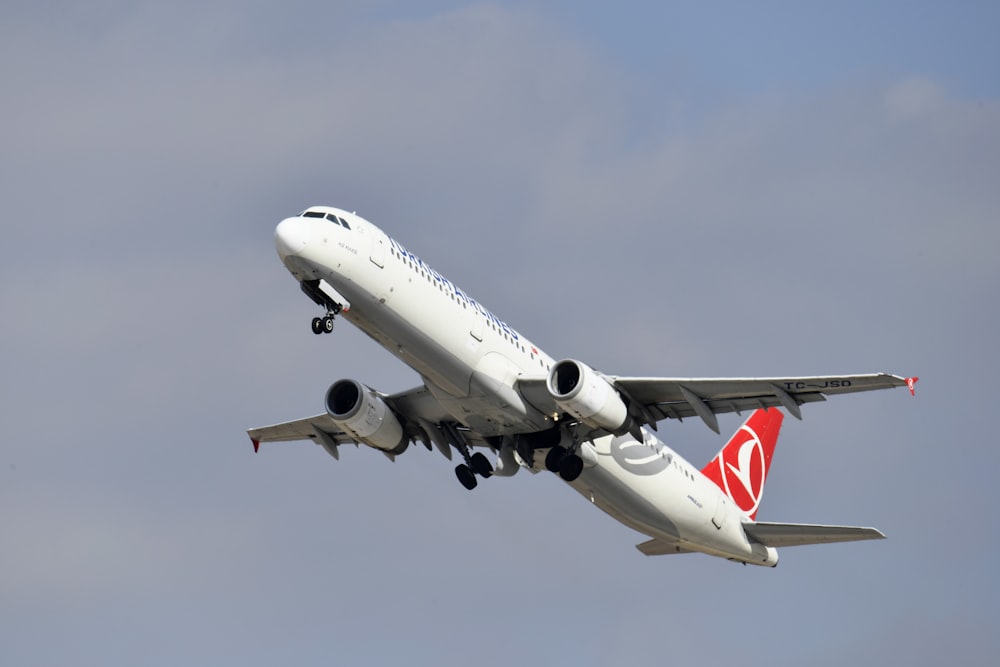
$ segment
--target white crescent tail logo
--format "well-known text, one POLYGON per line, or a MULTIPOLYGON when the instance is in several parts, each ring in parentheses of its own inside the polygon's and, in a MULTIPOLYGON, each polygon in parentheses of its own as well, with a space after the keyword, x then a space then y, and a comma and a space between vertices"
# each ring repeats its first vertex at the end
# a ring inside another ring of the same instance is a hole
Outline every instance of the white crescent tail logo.
POLYGON ((728 446, 719 459, 719 466, 726 493, 747 515, 753 515, 759 506, 766 475, 766 465, 763 446, 759 437, 749 426, 743 425, 739 431, 745 432, 748 437, 738 448, 728 446), (735 457, 731 452, 735 451, 735 457))

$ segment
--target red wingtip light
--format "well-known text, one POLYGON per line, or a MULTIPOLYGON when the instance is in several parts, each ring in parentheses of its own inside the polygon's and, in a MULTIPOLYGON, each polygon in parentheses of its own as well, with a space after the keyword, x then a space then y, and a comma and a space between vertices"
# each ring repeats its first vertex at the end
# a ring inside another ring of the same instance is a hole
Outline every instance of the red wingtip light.
POLYGON ((911 396, 915 395, 915 385, 919 378, 915 376, 914 377, 910 377, 905 380, 908 388, 911 394, 911 396))

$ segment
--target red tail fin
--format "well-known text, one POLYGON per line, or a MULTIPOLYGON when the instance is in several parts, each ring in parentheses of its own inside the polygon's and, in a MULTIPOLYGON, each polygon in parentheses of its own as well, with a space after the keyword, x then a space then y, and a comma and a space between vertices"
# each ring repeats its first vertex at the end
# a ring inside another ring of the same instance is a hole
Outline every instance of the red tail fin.
POLYGON ((745 422, 713 460, 706 465, 702 473, 718 485, 739 508, 751 519, 755 518, 784 415, 776 408, 756 410, 745 422))

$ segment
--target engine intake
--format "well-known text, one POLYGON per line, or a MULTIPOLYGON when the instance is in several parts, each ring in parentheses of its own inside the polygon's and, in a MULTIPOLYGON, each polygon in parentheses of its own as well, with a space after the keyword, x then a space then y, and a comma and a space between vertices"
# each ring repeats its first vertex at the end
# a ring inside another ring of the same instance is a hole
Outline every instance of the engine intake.
POLYGON ((566 359, 555 364, 548 375, 547 388, 554 401, 563 410, 592 427, 601 428, 618 435, 629 432, 632 421, 625 403, 619 393, 607 379, 583 363, 572 359, 566 359))
POLYGON ((396 416, 382 398, 372 389, 354 380, 342 379, 331 385, 326 394, 325 405, 328 413, 336 424, 361 443, 394 454, 402 453, 408 445, 402 426, 396 416))

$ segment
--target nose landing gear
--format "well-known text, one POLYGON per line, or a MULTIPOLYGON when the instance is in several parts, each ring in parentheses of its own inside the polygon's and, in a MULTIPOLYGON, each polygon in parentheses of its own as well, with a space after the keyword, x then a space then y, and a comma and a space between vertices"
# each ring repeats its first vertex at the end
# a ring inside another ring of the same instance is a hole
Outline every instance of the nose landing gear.
POLYGON ((315 317, 312 321, 312 329, 313 333, 318 335, 332 333, 334 326, 334 319, 343 309, 343 305, 334 300, 321 289, 319 280, 303 281, 300 284, 301 290, 317 304, 325 308, 328 313, 323 317, 315 317))
POLYGON ((332 333, 334 326, 334 318, 336 313, 330 313, 323 317, 317 317, 312 319, 312 329, 313 333, 318 335, 332 333))

